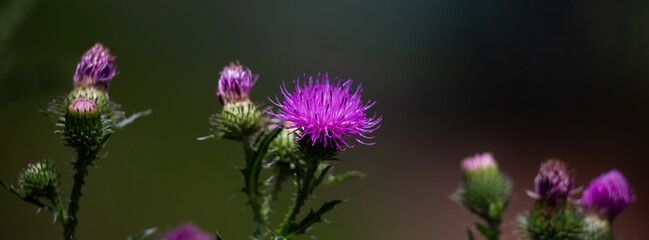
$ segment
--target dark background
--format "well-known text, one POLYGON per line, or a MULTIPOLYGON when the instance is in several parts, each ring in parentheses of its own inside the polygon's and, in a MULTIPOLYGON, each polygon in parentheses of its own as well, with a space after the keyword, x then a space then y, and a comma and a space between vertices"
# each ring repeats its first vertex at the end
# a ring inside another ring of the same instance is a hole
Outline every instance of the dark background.
MULTIPOLYGON (((52 157, 63 171, 63 196, 69 196, 72 172, 63 164, 72 160, 72 150, 62 146, 53 124, 39 112, 50 100, 71 90, 72 77, 81 55, 96 42, 103 42, 116 56, 120 74, 113 79, 109 95, 129 113, 151 108, 154 113, 112 136, 108 144, 109 158, 98 161, 98 168, 91 170, 81 201, 79 239, 123 239, 153 225, 164 230, 189 219, 210 232, 218 231, 227 239, 246 239, 252 227, 251 213, 243 204, 245 196, 233 194, 244 182, 233 166, 240 165, 243 154, 238 144, 228 141, 197 142, 195 138, 208 134, 208 116, 221 108, 214 93, 221 68, 236 59, 261 76, 251 95, 254 101, 268 105, 267 97, 277 94, 282 80, 290 81, 299 75, 324 72, 363 83, 364 98, 378 101, 372 109, 385 117, 376 135, 376 146, 358 146, 341 154, 335 171, 360 170, 368 175, 363 179, 320 189, 313 203, 339 198, 349 200, 326 216, 333 224, 317 224, 312 233, 320 239, 465 239, 464 227, 477 219, 448 198, 461 180, 460 159, 478 152, 493 151, 502 170, 514 180, 515 199, 503 222, 504 239, 517 239, 514 230, 516 215, 529 209, 533 202, 524 191, 533 188, 533 179, 540 163, 550 157, 562 158, 578 170, 578 184, 586 184, 594 177, 614 167, 622 170, 639 197, 614 223, 614 232, 623 239, 639 239, 646 236, 646 217, 649 212, 649 165, 646 153, 649 130, 649 2, 604 0, 578 1, 516 1, 512 0, 398 1, 76 1, 1 0, 0 17, 0 177, 15 185, 18 173, 28 163, 52 157)), ((61 229, 46 212, 36 214, 34 207, 0 191, 0 239, 60 239, 61 229)), ((285 210, 290 196, 286 193, 278 206, 276 219, 285 210)))

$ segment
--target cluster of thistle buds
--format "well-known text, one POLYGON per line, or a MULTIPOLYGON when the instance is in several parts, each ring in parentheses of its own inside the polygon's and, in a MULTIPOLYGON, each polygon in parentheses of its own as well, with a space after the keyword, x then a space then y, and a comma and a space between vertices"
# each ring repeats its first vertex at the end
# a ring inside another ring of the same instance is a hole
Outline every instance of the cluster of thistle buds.
POLYGON ((271 102, 279 108, 275 112, 270 108, 262 109, 250 100, 249 93, 259 76, 237 62, 224 67, 218 83, 217 96, 223 107, 220 113, 211 116, 212 135, 198 139, 218 138, 238 141, 243 144, 246 159, 245 164, 240 170, 244 176, 245 182, 242 190, 249 198, 248 203, 252 209, 255 228, 251 236, 255 239, 290 239, 297 235, 307 234, 312 224, 325 220, 321 216, 343 201, 337 200, 326 202, 318 209, 312 209, 301 221, 296 218, 307 202, 309 197, 321 183, 335 183, 361 175, 356 172, 336 176, 328 175, 333 166, 335 153, 355 146, 347 142, 351 139, 365 145, 374 144, 360 139, 373 139, 367 135, 379 128, 382 117, 369 116, 364 112, 374 105, 373 101, 363 102, 360 97, 362 92, 360 85, 352 92, 352 80, 343 81, 337 78, 330 81, 328 74, 319 74, 315 77, 302 76, 293 82, 294 92, 289 91, 285 85, 279 88, 284 100, 275 97, 271 102), (269 217, 274 207, 283 183, 289 179, 293 180, 297 187, 294 200, 284 218, 275 231, 270 229, 269 217), (268 180, 260 180, 262 170, 271 169, 268 180), (326 176, 333 181, 325 181, 326 176))
POLYGON ((75 149, 77 156, 73 162, 74 178, 74 183, 67 210, 63 205, 59 191, 60 185, 60 173, 51 160, 35 163, 30 163, 19 176, 19 188, 17 189, 0 181, 3 187, 16 196, 26 201, 51 211, 55 219, 61 223, 63 228, 63 235, 66 240, 76 239, 75 230, 78 223, 77 215, 82 187, 85 182, 85 177, 88 173, 88 167, 93 165, 93 161, 100 157, 96 155, 101 151, 109 137, 114 131, 126 125, 141 116, 148 115, 150 111, 137 113, 128 118, 124 118, 124 113, 119 110, 119 105, 109 101, 108 90, 112 79, 117 73, 115 62, 115 57, 110 54, 109 49, 98 43, 85 53, 77 66, 73 81, 73 90, 68 94, 52 101, 45 112, 56 124, 57 128, 56 132, 61 133, 65 144, 75 149), (48 204, 41 199, 49 200, 48 204))
POLYGON ((605 240, 614 239, 611 229, 613 219, 625 209, 629 203, 633 201, 635 196, 621 173, 617 170, 612 170, 591 181, 590 185, 583 192, 580 200, 575 197, 579 192, 575 185, 575 177, 574 170, 569 168, 563 161, 551 159, 542 164, 534 181, 535 191, 528 191, 528 195, 537 200, 531 212, 519 216, 520 229, 524 236, 530 239, 564 239, 587 240, 605 240))
MULTIPOLYGON (((523 238, 537 240, 555 239, 578 240, 614 240, 611 229, 612 221, 636 198, 623 175, 617 170, 612 170, 593 180, 582 194, 580 199, 576 196, 581 192, 575 185, 575 171, 569 168, 567 164, 557 159, 551 159, 541 164, 538 174, 534 179, 534 190, 526 193, 532 198, 536 200, 532 209, 528 213, 518 215, 518 231, 523 238)), ((510 181, 499 172, 495 161, 491 154, 479 154, 462 161, 462 168, 465 173, 464 180, 453 198, 463 206, 484 220, 487 224, 476 223, 475 227, 486 239, 495 240, 499 237, 499 225, 502 221, 501 217, 510 200, 510 181)), ((470 239, 474 239, 471 229, 467 229, 470 239)))

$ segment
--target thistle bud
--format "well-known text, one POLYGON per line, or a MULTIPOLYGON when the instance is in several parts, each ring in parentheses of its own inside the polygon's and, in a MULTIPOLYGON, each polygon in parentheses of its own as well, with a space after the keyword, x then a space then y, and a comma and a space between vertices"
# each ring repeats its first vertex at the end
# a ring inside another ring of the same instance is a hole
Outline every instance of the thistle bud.
POLYGON ((93 101, 83 98, 72 100, 68 106, 67 112, 64 123, 64 138, 71 146, 84 146, 88 147, 95 146, 99 143, 108 130, 105 125, 97 106, 93 101))
POLYGON ((291 130, 283 129, 278 135, 269 145, 269 150, 277 156, 279 161, 287 162, 291 162, 291 159, 296 159, 300 158, 297 155, 298 147, 295 141, 297 134, 291 130))
POLYGON ((592 180, 589 185, 583 193, 582 197, 583 205, 587 209, 600 214, 611 221, 625 209, 629 204, 635 200, 635 194, 628 184, 622 173, 615 169, 614 169, 592 180))
POLYGON ((483 153, 467 158, 462 161, 462 168, 465 172, 464 181, 455 195, 454 199, 473 212, 494 219, 499 219, 504 210, 508 204, 511 187, 511 182, 498 170, 496 162, 490 153, 483 153))
POLYGON ((555 205, 561 201, 565 201, 573 189, 575 180, 574 176, 568 169, 565 163, 559 160, 551 159, 542 164, 534 181, 535 185, 535 192, 527 192, 531 197, 543 201, 551 206, 555 205))
POLYGON ((43 162, 31 163, 22 172, 19 177, 19 186, 21 191, 24 196, 33 198, 44 197, 50 198, 57 193, 60 185, 59 178, 60 178, 60 174, 53 162, 48 160, 43 162))
POLYGON ((261 110, 259 110, 252 102, 238 102, 236 103, 226 103, 224 106, 221 114, 214 115, 211 119, 211 124, 216 127, 213 130, 216 136, 223 138, 237 140, 241 140, 254 134, 260 131, 263 125, 266 121, 266 117, 261 110))
POLYGON ((107 90, 111 80, 117 73, 116 67, 114 63, 115 61, 115 57, 111 55, 109 49, 104 47, 101 43, 97 43, 83 55, 81 60, 78 64, 74 77, 74 87, 85 87, 92 86, 103 90, 107 90))
POLYGON ((236 62, 226 66, 220 74, 220 78, 218 82, 217 96, 221 104, 244 102, 249 101, 249 95, 250 90, 258 79, 258 75, 253 75, 248 68, 236 62))

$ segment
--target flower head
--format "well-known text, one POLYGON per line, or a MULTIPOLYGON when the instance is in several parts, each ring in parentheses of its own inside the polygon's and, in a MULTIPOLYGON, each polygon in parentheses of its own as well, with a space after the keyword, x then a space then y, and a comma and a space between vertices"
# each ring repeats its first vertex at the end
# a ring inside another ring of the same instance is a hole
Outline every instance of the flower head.
POLYGON ((258 75, 251 74, 251 70, 237 62, 236 64, 232 62, 229 66, 224 67, 219 80, 218 83, 217 95, 221 104, 229 103, 233 103, 245 101, 249 101, 248 93, 258 79, 258 75))
POLYGON ((614 218, 622 212, 627 206, 631 202, 635 200, 635 195, 632 189, 628 186, 627 182, 622 173, 615 169, 614 169, 592 180, 587 188, 583 193, 582 198, 583 204, 586 209, 598 211, 610 219, 614 218))
POLYGON ((114 63, 115 57, 111 56, 109 49, 104 47, 101 43, 97 43, 83 55, 81 60, 78 64, 74 77, 74 82, 75 86, 95 86, 103 89, 107 89, 111 80, 117 73, 117 71, 114 63))
POLYGON ((345 147, 354 147, 345 141, 344 137, 348 137, 362 144, 369 145, 375 144, 363 142, 360 138, 369 139, 374 138, 364 135, 374 131, 380 127, 381 116, 368 117, 365 111, 372 107, 376 102, 369 101, 364 103, 361 99, 362 87, 358 85, 355 91, 351 91, 352 80, 342 81, 336 77, 331 83, 327 74, 318 74, 314 79, 310 76, 307 82, 306 75, 294 82, 294 92, 289 92, 285 85, 281 89, 284 100, 280 102, 278 98, 270 101, 279 107, 279 112, 267 111, 272 115, 285 122, 283 128, 298 131, 300 135, 297 141, 304 139, 312 146, 320 144, 326 148, 334 148, 338 150, 345 150, 345 147))
POLYGON ((161 240, 210 240, 214 239, 212 235, 208 233, 204 232, 192 223, 188 222, 180 225, 175 228, 166 234, 161 240))
POLYGON ((535 191, 527 193, 534 198, 544 200, 552 206, 560 200, 566 200, 573 189, 575 180, 574 176, 568 169, 565 163, 559 160, 551 159, 541 165, 539 172, 535 178, 534 182, 535 184, 535 191))
POLYGON ((474 172, 487 167, 495 167, 497 166, 493 156, 491 153, 484 153, 480 154, 477 154, 471 157, 468 157, 463 160, 461 164, 462 170, 466 172, 474 172))

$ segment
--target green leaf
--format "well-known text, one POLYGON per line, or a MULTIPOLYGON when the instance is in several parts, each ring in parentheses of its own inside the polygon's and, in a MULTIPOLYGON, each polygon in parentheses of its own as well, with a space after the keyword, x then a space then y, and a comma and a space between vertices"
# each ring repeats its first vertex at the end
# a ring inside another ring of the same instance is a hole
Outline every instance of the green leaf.
POLYGON ((290 239, 293 236, 299 234, 304 234, 309 227, 315 223, 323 221, 322 215, 331 210, 338 204, 344 202, 341 200, 332 200, 334 201, 325 202, 318 210, 314 212, 313 209, 310 212, 303 220, 292 228, 289 234, 287 234, 286 239, 290 239))
POLYGON ((143 111, 132 114, 131 116, 115 124, 115 127, 119 129, 122 128, 131 123, 135 120, 141 117, 150 115, 152 112, 151 108, 147 110, 143 111))
POLYGON ((490 234, 490 230, 485 226, 479 223, 475 223, 475 226, 478 231, 486 238, 490 238, 488 237, 492 234, 490 234))
POLYGON ((332 164, 328 164, 322 168, 320 172, 317 176, 310 189, 309 192, 310 193, 312 194, 314 189, 321 183, 324 177, 327 173, 333 166, 332 164))
POLYGON ((157 230, 157 228, 156 227, 152 228, 146 229, 139 234, 133 238, 129 237, 128 240, 141 240, 146 238, 150 236, 156 232, 157 230))
POLYGON ((217 233, 216 240, 223 240, 221 236, 217 233))
POLYGON ((365 177, 363 173, 358 171, 350 171, 340 175, 335 176, 333 175, 329 176, 324 182, 325 185, 331 185, 343 182, 348 180, 365 177))

